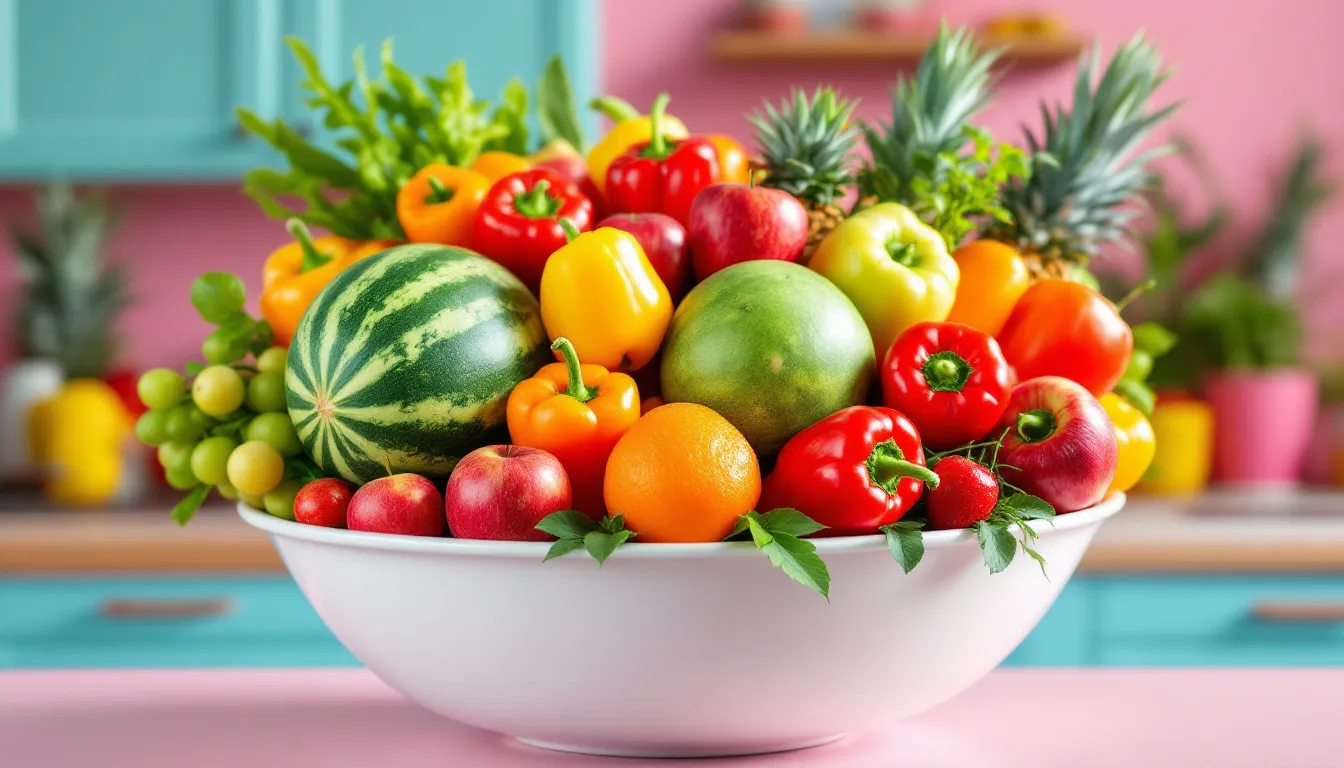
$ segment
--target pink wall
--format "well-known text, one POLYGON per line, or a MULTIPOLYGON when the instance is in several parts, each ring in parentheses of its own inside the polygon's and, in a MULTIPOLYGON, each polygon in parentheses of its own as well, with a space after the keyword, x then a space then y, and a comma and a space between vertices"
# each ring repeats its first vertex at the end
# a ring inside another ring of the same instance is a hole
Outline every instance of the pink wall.
MULTIPOLYGON (((1055 4, 1072 7, 1071 18, 1079 29, 1098 32, 1107 49, 1143 26, 1178 70, 1165 95, 1187 101, 1169 129, 1196 136, 1217 168, 1240 215, 1256 216, 1266 202, 1268 172, 1284 159, 1300 122, 1309 121, 1337 148, 1334 168, 1344 172, 1344 102, 1338 98, 1344 55, 1336 37, 1344 25, 1344 5, 1332 0, 1294 0, 1292 14, 1265 0, 1081 2, 1055 4)), ((129 346, 128 361, 135 366, 174 365, 196 355, 206 329, 187 303, 188 285, 197 273, 211 269, 233 270, 247 279, 254 301, 262 260, 285 239, 281 225, 265 218, 231 186, 121 188, 114 194, 125 221, 111 248, 111 257, 134 270, 137 304, 121 322, 129 346)), ((736 4, 725 0, 606 0, 604 43, 605 90, 646 105, 660 89, 672 92, 674 111, 695 129, 748 135, 742 112, 759 104, 763 94, 777 99, 791 86, 828 82, 863 100, 861 115, 878 117, 887 111, 887 86, 896 74, 883 68, 726 68, 712 63, 704 53, 712 33, 727 23, 736 4)), ((1067 96, 1072 67, 1014 73, 1004 80, 997 101, 983 121, 1003 138, 1016 138, 1018 122, 1036 123, 1036 99, 1067 96)), ((1334 246, 1333 232, 1344 226, 1344 196, 1313 230, 1308 256, 1307 283, 1344 270, 1344 258, 1334 246)), ((1021 4, 991 0, 932 0, 953 22, 974 21, 988 12, 1021 4)), ((1319 302, 1308 310, 1317 346, 1344 347, 1325 330, 1344 316, 1319 302)), ((28 190, 4 189, 0 191, 0 222, 30 218, 28 190)), ((0 249, 0 306, 9 307, 16 277, 6 242, 0 249)), ((0 315, 0 339, 8 339, 9 310, 0 315)), ((0 348, 0 362, 11 353, 0 348)))

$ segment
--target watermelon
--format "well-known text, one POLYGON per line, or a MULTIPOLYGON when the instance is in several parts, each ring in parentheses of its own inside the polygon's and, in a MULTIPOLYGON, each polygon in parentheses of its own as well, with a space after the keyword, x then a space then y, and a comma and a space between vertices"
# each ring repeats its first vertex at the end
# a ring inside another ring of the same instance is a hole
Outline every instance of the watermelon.
POLYGON ((397 246, 351 265, 321 291, 300 321, 290 348, 286 373, 287 407, 307 453, 327 474, 361 484, 391 471, 419 473, 431 478, 446 478, 460 457, 479 446, 506 441, 505 412, 507 398, 514 386, 551 360, 537 302, 523 284, 501 266, 467 249, 422 244, 397 246))
POLYGON ((664 341, 660 377, 664 400, 694 402, 714 409, 741 431, 762 459, 774 455, 792 435, 842 408, 865 402, 872 384, 875 364, 873 342, 862 316, 846 296, 824 277, 796 263, 759 259, 734 265, 715 273, 688 294, 676 311, 664 341))

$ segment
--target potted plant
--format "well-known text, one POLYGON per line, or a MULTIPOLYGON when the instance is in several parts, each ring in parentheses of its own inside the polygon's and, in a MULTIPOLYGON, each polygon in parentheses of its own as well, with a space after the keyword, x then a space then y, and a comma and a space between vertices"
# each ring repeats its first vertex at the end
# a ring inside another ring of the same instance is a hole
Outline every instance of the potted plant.
POLYGON ((1191 342, 1187 357, 1206 370, 1205 393, 1214 409, 1217 426, 1214 465, 1214 478, 1223 483, 1254 486, 1281 486, 1299 483, 1317 412, 1318 383, 1316 374, 1301 364, 1302 332, 1298 307, 1298 275, 1303 235, 1310 218, 1334 192, 1331 183, 1322 177, 1323 149, 1315 138, 1304 137, 1280 183, 1268 218, 1253 238, 1239 269, 1218 274, 1201 286, 1184 306, 1181 333, 1191 342))

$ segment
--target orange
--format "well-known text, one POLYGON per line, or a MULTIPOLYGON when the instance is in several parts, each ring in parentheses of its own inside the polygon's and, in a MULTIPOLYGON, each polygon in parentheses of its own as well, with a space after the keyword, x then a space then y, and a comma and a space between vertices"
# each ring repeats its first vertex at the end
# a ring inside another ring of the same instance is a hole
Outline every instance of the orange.
POLYGON ((761 477, 756 457, 744 436, 729 422, 710 408, 690 403, 674 403, 656 407, 638 420, 621 438, 610 456, 604 480, 604 497, 610 515, 624 514, 626 527, 637 533, 640 542, 718 542, 730 533, 738 517, 754 509, 761 492, 761 477))
POLYGON ((1030 275, 1025 262, 1014 248, 1002 243, 983 239, 964 244, 953 253, 960 275, 956 297, 947 321, 968 325, 996 337, 1002 329, 1018 300, 1030 285, 1030 275))

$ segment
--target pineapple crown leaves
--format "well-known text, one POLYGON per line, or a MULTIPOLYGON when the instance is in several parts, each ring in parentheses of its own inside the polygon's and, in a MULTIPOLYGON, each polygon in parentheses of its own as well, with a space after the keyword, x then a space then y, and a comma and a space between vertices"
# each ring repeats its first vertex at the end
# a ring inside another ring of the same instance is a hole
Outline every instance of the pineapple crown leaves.
POLYGON ((988 105, 990 88, 995 80, 990 69, 1000 56, 1000 51, 981 51, 968 29, 951 30, 943 22, 935 39, 926 50, 912 79, 901 75, 892 92, 892 115, 890 123, 863 126, 863 134, 872 159, 859 174, 861 195, 877 197, 881 200, 908 203, 913 193, 912 183, 920 174, 919 157, 931 158, 959 150, 968 140, 964 131, 970 119, 988 105))
POLYGON ((115 315, 131 303, 123 269, 102 264, 103 248, 116 220, 103 192, 94 192, 79 198, 68 183, 55 183, 37 193, 38 233, 32 233, 11 227, 10 236, 23 279, 28 283, 17 315, 22 354, 57 359, 71 377, 100 376, 116 354, 115 315))
POLYGON ((1301 137, 1290 164, 1278 183, 1273 206, 1263 226, 1251 241, 1245 256, 1243 269, 1248 278, 1262 286, 1273 297, 1280 300, 1288 300, 1297 287, 1297 273, 1300 260, 1300 241, 1310 217, 1334 195, 1335 183, 1324 175, 1325 150, 1319 138, 1308 133, 1301 137))
POLYGON ((832 204, 855 179, 848 158, 858 142, 858 134, 851 117, 857 102, 842 98, 830 87, 818 86, 810 97, 800 88, 776 107, 767 101, 763 107, 763 113, 748 116, 748 120, 757 130, 756 139, 762 150, 768 175, 764 185, 781 189, 809 202, 822 205, 832 204))
POLYGON ((1059 249, 1061 257, 1084 261, 1095 254, 1101 243, 1124 243, 1129 236, 1128 225, 1138 212, 1132 206, 1151 179, 1145 164, 1169 148, 1160 147, 1136 154, 1135 150, 1155 125, 1169 116, 1180 105, 1174 103, 1155 110, 1148 105, 1154 93, 1169 76, 1155 47, 1140 33, 1116 50, 1093 89, 1093 74, 1101 64, 1097 48, 1080 58, 1071 107, 1041 105, 1043 131, 1040 136, 1024 128, 1033 168, 1029 177, 1004 186, 1004 204, 1013 214, 1011 223, 991 225, 991 234, 1032 250, 1059 249))

